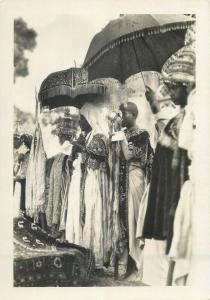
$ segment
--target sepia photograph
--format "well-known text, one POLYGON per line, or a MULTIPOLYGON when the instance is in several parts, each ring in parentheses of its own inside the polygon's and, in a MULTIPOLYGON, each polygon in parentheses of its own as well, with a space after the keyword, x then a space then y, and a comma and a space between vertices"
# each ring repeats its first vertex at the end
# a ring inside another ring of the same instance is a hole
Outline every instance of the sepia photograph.
POLYGON ((25 6, 12 16, 12 55, 13 59, 12 76, 13 97, 12 102, 12 148, 7 150, 12 152, 11 196, 12 208, 10 220, 12 224, 12 288, 23 287, 143 287, 188 287, 195 287, 201 279, 201 272, 206 282, 202 268, 209 260, 207 246, 207 224, 198 227, 198 223, 205 219, 205 209, 195 191, 202 185, 198 179, 197 158, 197 136, 200 131, 196 97, 197 75, 197 45, 199 38, 197 27, 198 14, 190 9, 186 13, 166 12, 150 14, 138 11, 134 13, 113 10, 93 17, 90 13, 75 13, 52 10, 34 14, 33 10, 25 6))
MULTIPOLYGON (((115 19, 109 21, 101 31, 94 33, 88 48, 83 50, 85 55, 82 65, 77 66, 76 58, 72 57, 73 65, 62 70, 58 69, 41 78, 41 84, 34 92, 33 104, 36 112, 21 110, 17 102, 14 108, 14 203, 15 207, 14 226, 14 286, 59 286, 172 285, 185 285, 190 282, 191 232, 191 214, 194 197, 193 158, 193 133, 196 128, 193 112, 193 105, 196 93, 195 61, 196 15, 179 15, 121 14, 115 19)), ((55 21, 40 28, 39 23, 33 28, 21 17, 14 20, 14 84, 18 86, 21 79, 26 81, 30 73, 38 70, 29 65, 25 51, 33 51, 29 59, 36 61, 36 49, 47 46, 46 41, 51 39, 63 42, 66 36, 55 37, 54 33, 64 30, 65 22, 71 25, 71 16, 55 16, 55 21), (45 33, 46 39, 41 38, 45 33)), ((39 64, 44 59, 38 56, 39 64)), ((55 46, 51 51, 60 50, 55 46)))

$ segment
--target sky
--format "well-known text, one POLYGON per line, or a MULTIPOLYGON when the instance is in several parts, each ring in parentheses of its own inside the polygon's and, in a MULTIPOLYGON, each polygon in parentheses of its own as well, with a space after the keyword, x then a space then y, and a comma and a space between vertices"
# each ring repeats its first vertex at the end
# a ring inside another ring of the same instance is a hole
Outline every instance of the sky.
POLYGON ((14 104, 23 110, 34 113, 35 109, 35 88, 39 92, 40 85, 47 75, 53 72, 70 68, 75 66, 75 61, 77 68, 81 66, 83 62, 90 43, 94 35, 102 29, 110 20, 118 17, 118 14, 109 12, 108 14, 94 15, 80 15, 76 14, 70 15, 58 14, 38 15, 28 14, 18 15, 26 21, 29 28, 33 28, 37 33, 37 45, 33 51, 34 52, 27 52, 26 55, 29 59, 28 65, 29 69, 29 75, 26 77, 17 77, 14 89, 14 104))

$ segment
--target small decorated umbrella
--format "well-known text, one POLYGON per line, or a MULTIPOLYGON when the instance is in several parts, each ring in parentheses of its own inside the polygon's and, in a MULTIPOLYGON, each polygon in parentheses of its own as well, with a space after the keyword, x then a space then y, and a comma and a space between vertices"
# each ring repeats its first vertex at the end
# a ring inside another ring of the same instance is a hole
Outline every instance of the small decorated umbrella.
POLYGON ((51 109, 62 106, 73 106, 79 108, 87 101, 92 101, 99 95, 104 95, 106 92, 106 88, 103 84, 97 83, 92 83, 92 84, 88 82, 88 74, 87 70, 80 68, 71 68, 69 69, 53 73, 47 76, 47 78, 42 82, 39 93, 38 97, 42 108, 46 106, 51 109))
POLYGON ((139 14, 137 15, 124 15, 119 18, 109 22, 107 26, 94 36, 91 42, 84 61, 83 65, 88 71, 90 80, 103 77, 112 77, 119 80, 122 84, 129 77, 134 74, 144 71, 155 71, 160 72, 164 63, 170 56, 184 45, 184 41, 186 29, 196 22, 192 17, 181 15, 161 15, 139 14))

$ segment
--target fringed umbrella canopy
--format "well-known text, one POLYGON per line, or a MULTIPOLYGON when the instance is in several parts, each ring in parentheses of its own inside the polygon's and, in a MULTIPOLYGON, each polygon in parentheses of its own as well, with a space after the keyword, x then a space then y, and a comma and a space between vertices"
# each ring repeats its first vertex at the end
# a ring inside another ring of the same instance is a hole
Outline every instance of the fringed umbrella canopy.
POLYGON ((88 82, 88 73, 85 69, 77 68, 71 68, 69 69, 53 73, 47 76, 47 78, 42 82, 39 93, 39 100, 41 104, 41 107, 47 106, 51 109, 61 106, 74 106, 80 108, 84 103, 88 101, 92 101, 99 95, 104 95, 106 92, 106 88, 103 84, 97 83, 92 83, 92 84, 88 82))

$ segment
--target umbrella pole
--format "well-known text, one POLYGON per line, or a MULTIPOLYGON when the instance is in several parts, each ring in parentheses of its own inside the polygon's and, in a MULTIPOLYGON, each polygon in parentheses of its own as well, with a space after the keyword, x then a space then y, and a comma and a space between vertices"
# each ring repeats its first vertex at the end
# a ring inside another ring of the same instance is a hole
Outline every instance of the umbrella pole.
POLYGON ((166 286, 172 286, 173 282, 173 275, 175 266, 175 262, 174 260, 170 260, 169 263, 169 267, 168 271, 167 278, 166 286))
POLYGON ((119 275, 119 255, 117 254, 115 258, 114 274, 114 279, 117 280, 119 275))
POLYGON ((138 58, 136 48, 134 43, 134 39, 132 42, 134 50, 134 51, 138 65, 142 78, 145 89, 146 91, 146 86, 144 78, 142 69, 138 58))
POLYGON ((36 87, 35 88, 35 98, 36 102, 35 109, 35 122, 38 122, 38 116, 39 104, 37 92, 36 87))

